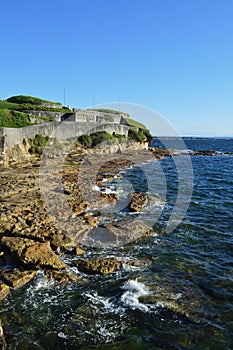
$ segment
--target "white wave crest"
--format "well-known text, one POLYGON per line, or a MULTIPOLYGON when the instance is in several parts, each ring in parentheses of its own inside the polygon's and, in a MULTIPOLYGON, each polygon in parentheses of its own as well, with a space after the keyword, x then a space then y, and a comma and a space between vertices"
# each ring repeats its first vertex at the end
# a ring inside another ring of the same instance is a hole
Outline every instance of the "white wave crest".
POLYGON ((130 280, 125 283, 122 287, 122 289, 127 290, 121 295, 121 300, 125 306, 129 307, 134 310, 138 309, 144 312, 148 312, 149 311, 149 307, 139 301, 139 297, 149 294, 149 290, 148 289, 144 283, 140 282, 139 283, 137 279, 135 280, 130 280))

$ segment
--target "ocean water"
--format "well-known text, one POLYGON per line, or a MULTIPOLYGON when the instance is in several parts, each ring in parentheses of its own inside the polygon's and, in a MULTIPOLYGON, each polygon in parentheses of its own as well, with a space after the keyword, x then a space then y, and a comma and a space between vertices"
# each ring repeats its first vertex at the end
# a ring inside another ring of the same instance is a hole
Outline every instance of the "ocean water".
MULTIPOLYGON (((177 198, 179 183, 176 166, 173 158, 165 158, 159 162, 166 181, 166 193, 164 206, 158 206, 153 225, 154 233, 151 237, 132 243, 125 247, 103 248, 99 251, 89 248, 87 256, 116 256, 125 261, 124 267, 119 272, 106 276, 94 276, 77 283, 71 283, 65 286, 56 286, 46 281, 42 270, 30 287, 26 286, 15 291, 0 304, 0 316, 17 336, 9 345, 9 350, 18 349, 128 349, 179 349, 222 350, 233 349, 233 170, 233 156, 229 155, 233 150, 233 139, 184 138, 184 142, 189 150, 216 150, 224 154, 213 156, 196 156, 191 158, 193 170, 193 190, 188 209, 175 229, 171 232, 166 232, 166 226, 177 198), (127 263, 131 259, 151 261, 148 266, 134 267, 127 263)), ((148 176, 154 177, 154 184, 150 178, 150 189, 159 198, 163 197, 164 185, 162 187, 152 163, 148 163, 147 178, 139 165, 122 172, 126 184, 130 181, 135 190, 148 191, 148 176)), ((177 140, 165 139, 164 144, 170 143, 170 148, 180 148, 177 140)), ((74 273, 81 274, 72 263, 72 255, 63 257, 71 265, 74 273)), ((154 145, 163 146, 161 140, 154 140, 154 145)), ((125 211, 122 215, 131 215, 125 211)), ((120 182, 114 184, 120 186, 120 182)))

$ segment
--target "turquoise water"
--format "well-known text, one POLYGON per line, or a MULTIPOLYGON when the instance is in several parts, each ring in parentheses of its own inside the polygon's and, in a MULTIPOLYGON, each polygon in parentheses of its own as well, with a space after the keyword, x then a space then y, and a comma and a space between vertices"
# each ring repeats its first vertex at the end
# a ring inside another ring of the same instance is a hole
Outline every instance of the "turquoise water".
MULTIPOLYGON (((233 157, 226 154, 210 157, 197 156, 192 158, 194 177, 194 188, 188 211, 179 226, 172 233, 166 233, 166 224, 177 196, 177 187, 179 183, 173 159, 167 158, 159 161, 166 177, 167 193, 165 206, 154 224, 154 236, 134 243, 125 247, 111 248, 106 247, 100 251, 89 248, 87 256, 109 255, 119 257, 125 261, 124 268, 115 274, 101 277, 95 276, 77 283, 71 283, 66 286, 55 286, 45 281, 43 270, 31 285, 17 290, 1 303, 0 315, 18 336, 9 344, 9 349, 169 349, 204 349, 219 350, 233 349, 233 186, 233 157), (150 261, 149 266, 136 268, 127 265, 127 258, 150 261)), ((223 152, 233 152, 233 139, 185 139, 188 149, 211 149, 223 152)), ((147 191, 148 185, 139 165, 122 173, 124 178, 134 185, 135 190, 147 191)), ((162 195, 152 164, 148 164, 150 174, 155 177, 155 187, 156 195, 162 195)), ((73 257, 68 255, 63 258, 69 263, 74 273, 80 275, 73 261, 73 257)), ((129 215, 126 211, 123 215, 129 215)))

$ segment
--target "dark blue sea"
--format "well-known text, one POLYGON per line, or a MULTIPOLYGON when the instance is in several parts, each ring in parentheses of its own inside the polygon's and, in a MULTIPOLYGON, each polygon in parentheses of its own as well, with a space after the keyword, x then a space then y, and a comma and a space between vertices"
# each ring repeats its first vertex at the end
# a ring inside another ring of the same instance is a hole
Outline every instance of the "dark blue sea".
MULTIPOLYGON (((190 156, 191 171, 186 174, 190 177, 180 176, 174 156, 159 160, 159 167, 154 169, 152 164, 148 162, 148 175, 144 177, 140 164, 122 172, 124 178, 134 185, 135 190, 148 191, 148 176, 150 176, 150 190, 159 198, 163 196, 164 186, 160 186, 161 170, 166 184, 165 204, 162 208, 158 206, 159 215, 155 210, 156 219, 153 224, 154 235, 130 244, 124 247, 104 248, 100 251, 92 248, 86 255, 116 256, 126 261, 124 268, 117 273, 101 277, 97 276, 64 286, 47 282, 42 271, 30 286, 26 286, 15 291, 1 303, 1 317, 19 334, 9 345, 10 350, 38 349, 43 350, 83 349, 144 350, 158 349, 227 350, 233 349, 233 155, 233 139, 221 138, 184 138, 183 140, 188 150, 215 150, 222 153, 212 156, 190 156), (178 219, 173 230, 167 230, 167 224, 179 194, 179 187, 183 187, 180 196, 184 196, 182 203, 188 209, 181 213, 177 210, 178 219), (127 265, 127 259, 149 261, 148 265, 136 267, 127 265), (190 180, 192 189, 190 199, 185 190, 190 180)), ((180 141, 175 139, 154 139, 153 146, 166 147, 173 149, 182 149, 180 141)), ((72 265, 72 257, 67 256, 63 258, 72 265)), ((72 272, 80 274, 74 266, 72 272)))

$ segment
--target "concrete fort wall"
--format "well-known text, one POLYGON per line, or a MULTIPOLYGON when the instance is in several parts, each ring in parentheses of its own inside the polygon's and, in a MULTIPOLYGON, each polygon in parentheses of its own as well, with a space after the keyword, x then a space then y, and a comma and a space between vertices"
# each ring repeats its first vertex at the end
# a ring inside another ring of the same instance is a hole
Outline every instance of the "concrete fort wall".
POLYGON ((91 122, 104 123, 112 122, 115 123, 120 123, 122 119, 124 116, 121 114, 117 114, 105 112, 88 110, 76 109, 75 108, 73 112, 68 110, 64 113, 62 112, 42 111, 26 110, 23 112, 39 117, 51 117, 55 118, 56 121, 69 121, 84 122, 93 123, 91 122))
POLYGON ((0 128, 0 145, 2 153, 6 148, 8 148, 18 144, 22 144, 24 138, 34 138, 36 134, 38 134, 55 138, 60 141, 66 140, 75 137, 85 134, 89 135, 93 133, 101 131, 105 131, 111 134, 115 133, 125 135, 127 138, 129 127, 124 125, 112 123, 102 124, 98 123, 74 122, 52 122, 50 123, 39 124, 35 125, 21 128, 0 128))
POLYGON ((56 121, 61 121, 61 118, 64 113, 60 112, 43 111, 26 110, 24 112, 33 116, 33 115, 39 117, 50 117, 55 118, 56 121))

